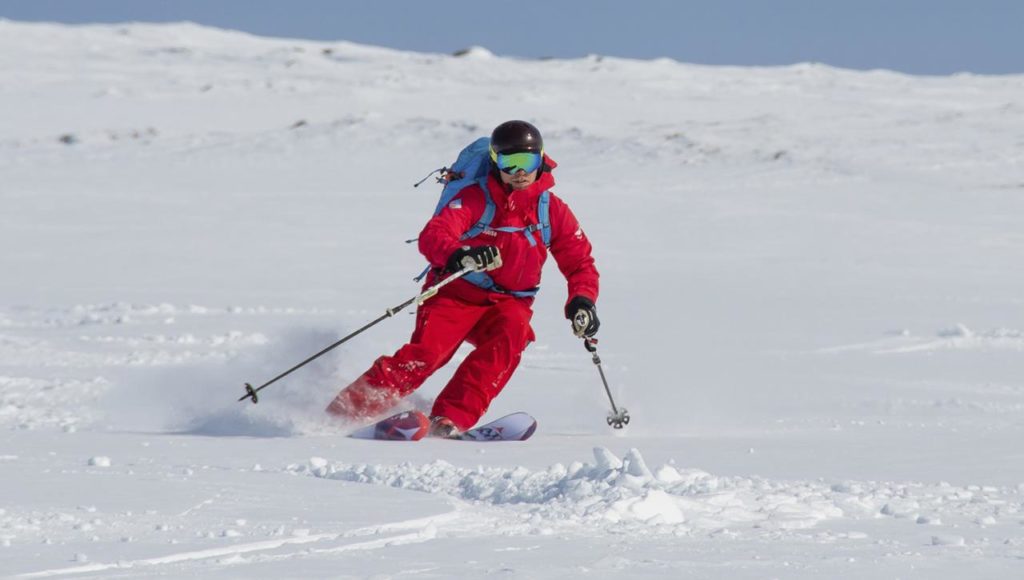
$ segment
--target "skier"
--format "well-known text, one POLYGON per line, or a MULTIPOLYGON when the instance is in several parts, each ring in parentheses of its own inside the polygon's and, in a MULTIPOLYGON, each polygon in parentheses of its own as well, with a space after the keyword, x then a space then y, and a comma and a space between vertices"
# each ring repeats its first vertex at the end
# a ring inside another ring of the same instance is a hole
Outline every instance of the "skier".
POLYGON ((434 402, 431 414, 430 436, 453 437, 475 425, 512 376, 527 345, 536 339, 530 325, 533 299, 539 287, 543 265, 550 250, 568 283, 568 298, 563 311, 571 322, 581 310, 587 314, 588 326, 573 329, 578 336, 593 337, 599 328, 596 307, 599 275, 591 255, 592 246, 567 204, 551 193, 548 209, 550 247, 546 247, 538 230, 538 201, 555 183, 552 171, 558 165, 545 154, 540 130, 528 122, 515 120, 503 123, 492 131, 489 151, 491 162, 485 185, 496 209, 489 227, 474 237, 461 239, 481 218, 487 205, 485 193, 477 183, 463 188, 449 204, 426 224, 419 237, 419 249, 431 265, 425 288, 469 263, 486 270, 486 276, 468 275, 442 288, 437 295, 419 307, 412 339, 392 356, 380 356, 369 369, 336 396, 325 411, 347 421, 364 422, 387 411, 449 361, 464 340, 475 346, 434 402))

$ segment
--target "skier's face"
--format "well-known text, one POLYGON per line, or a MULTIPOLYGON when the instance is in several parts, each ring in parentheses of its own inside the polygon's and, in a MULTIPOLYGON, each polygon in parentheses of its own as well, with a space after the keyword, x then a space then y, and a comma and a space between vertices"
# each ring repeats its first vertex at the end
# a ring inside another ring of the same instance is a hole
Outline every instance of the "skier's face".
POLYGON ((512 175, 504 172, 499 172, 502 182, 510 187, 514 190, 520 190, 525 189, 530 185, 536 181, 539 172, 538 170, 528 173, 521 169, 512 175))

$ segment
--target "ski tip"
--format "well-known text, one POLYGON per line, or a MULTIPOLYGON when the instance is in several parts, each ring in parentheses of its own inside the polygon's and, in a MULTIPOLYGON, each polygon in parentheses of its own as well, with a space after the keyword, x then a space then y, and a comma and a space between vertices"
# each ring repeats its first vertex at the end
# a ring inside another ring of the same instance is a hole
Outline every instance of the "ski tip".
POLYGON ((536 430, 537 426, 537 421, 533 420, 532 424, 529 427, 522 435, 519 440, 524 441, 528 439, 533 435, 536 430))
POLYGON ((425 437, 429 430, 430 422, 428 418, 424 413, 417 411, 405 411, 376 423, 374 430, 374 438, 382 440, 394 440, 417 441, 425 437))

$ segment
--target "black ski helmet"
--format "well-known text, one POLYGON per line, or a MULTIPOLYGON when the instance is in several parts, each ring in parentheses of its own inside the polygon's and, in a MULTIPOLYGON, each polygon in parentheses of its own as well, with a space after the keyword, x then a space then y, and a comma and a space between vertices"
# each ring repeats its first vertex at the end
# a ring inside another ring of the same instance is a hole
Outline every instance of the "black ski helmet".
POLYGON ((543 141, 540 131, 533 125, 523 120, 511 120, 501 124, 494 129, 491 135, 490 145, 492 157, 498 154, 505 154, 519 152, 543 152, 543 141))

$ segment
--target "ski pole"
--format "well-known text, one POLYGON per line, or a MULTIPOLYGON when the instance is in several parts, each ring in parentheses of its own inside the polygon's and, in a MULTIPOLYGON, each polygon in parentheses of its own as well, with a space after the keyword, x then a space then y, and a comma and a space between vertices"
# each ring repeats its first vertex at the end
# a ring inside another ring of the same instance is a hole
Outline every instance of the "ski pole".
POLYGON ((240 402, 250 398, 254 405, 258 403, 257 393, 261 390, 281 379, 337 347, 387 318, 392 317, 405 308, 414 303, 421 305, 430 298, 436 295, 441 288, 467 274, 479 270, 477 266, 465 265, 462 269, 427 289, 420 294, 408 300, 397 306, 387 309, 383 315, 327 347, 281 374, 260 386, 255 388, 249 383, 245 383, 246 394, 237 400, 240 402))
POLYGON ((573 325, 577 335, 581 336, 585 349, 592 354, 592 360, 598 370, 612 408, 606 419, 608 425, 616 429, 621 429, 630 422, 630 417, 626 408, 617 407, 608 384, 597 349, 598 340, 595 338, 582 336, 583 331, 590 325, 590 315, 585 311, 579 311, 573 319, 573 325))

